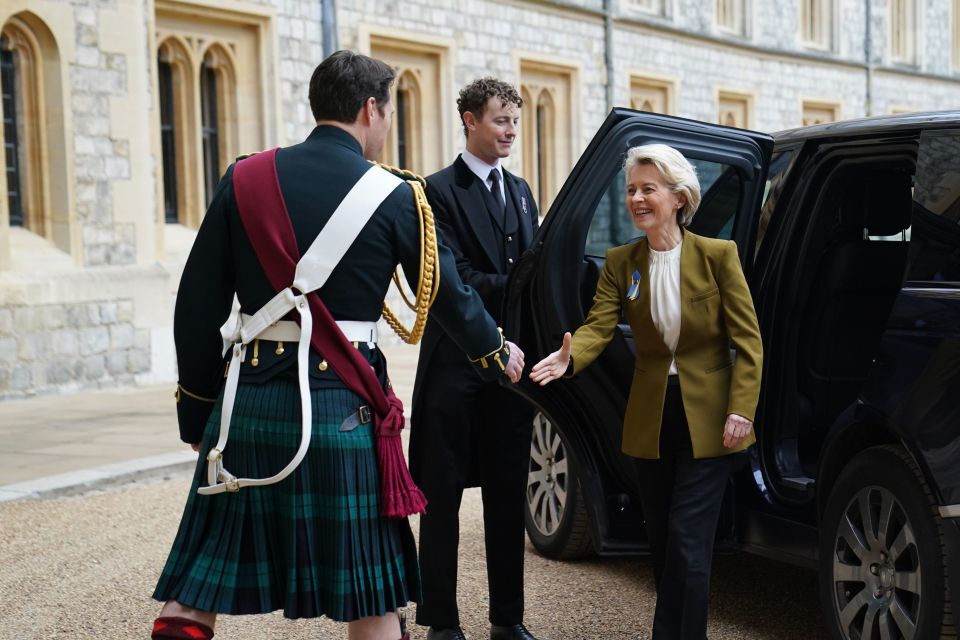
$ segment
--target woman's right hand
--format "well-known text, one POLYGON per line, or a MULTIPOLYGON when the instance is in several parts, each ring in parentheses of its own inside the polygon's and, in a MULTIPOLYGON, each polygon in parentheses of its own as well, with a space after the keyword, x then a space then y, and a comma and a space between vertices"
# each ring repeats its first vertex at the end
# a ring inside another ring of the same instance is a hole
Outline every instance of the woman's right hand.
POLYGON ((532 367, 530 378, 542 386, 550 382, 563 376, 566 372, 570 362, 570 356, 572 337, 570 332, 566 332, 563 337, 562 345, 560 349, 550 354, 532 367))

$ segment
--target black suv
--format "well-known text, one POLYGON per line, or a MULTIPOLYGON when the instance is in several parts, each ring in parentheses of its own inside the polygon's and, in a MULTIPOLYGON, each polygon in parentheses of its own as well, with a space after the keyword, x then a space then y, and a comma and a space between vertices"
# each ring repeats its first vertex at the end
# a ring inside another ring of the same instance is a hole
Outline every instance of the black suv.
MULTIPOLYGON (((765 345, 763 386, 755 425, 758 442, 750 451, 750 465, 735 477, 727 493, 718 538, 719 549, 741 549, 818 569, 825 622, 836 639, 956 637, 950 595, 960 589, 960 171, 960 112, 892 116, 821 125, 771 135, 616 108, 602 125, 556 198, 535 243, 513 271, 507 292, 505 334, 518 337, 531 364, 559 346, 563 332, 580 326, 591 304, 606 249, 632 240, 637 235, 625 210, 622 159, 629 146, 660 141, 679 149, 698 169, 704 200, 689 229, 698 234, 736 240, 754 298, 765 345)), ((646 545, 634 467, 620 450, 622 422, 634 364, 634 343, 626 322, 596 362, 579 375, 541 388, 527 380, 516 388, 536 406, 528 489, 527 532, 537 550, 552 558, 644 552, 646 545)))

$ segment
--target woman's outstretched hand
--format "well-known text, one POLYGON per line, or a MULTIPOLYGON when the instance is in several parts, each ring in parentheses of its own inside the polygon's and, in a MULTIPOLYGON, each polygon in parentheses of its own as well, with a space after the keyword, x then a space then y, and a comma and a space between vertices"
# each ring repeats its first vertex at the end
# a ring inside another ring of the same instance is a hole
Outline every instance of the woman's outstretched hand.
POLYGON ((560 349, 550 354, 532 367, 530 378, 542 386, 550 382, 563 376, 569 366, 572 337, 570 332, 566 332, 563 337, 562 345, 560 349))

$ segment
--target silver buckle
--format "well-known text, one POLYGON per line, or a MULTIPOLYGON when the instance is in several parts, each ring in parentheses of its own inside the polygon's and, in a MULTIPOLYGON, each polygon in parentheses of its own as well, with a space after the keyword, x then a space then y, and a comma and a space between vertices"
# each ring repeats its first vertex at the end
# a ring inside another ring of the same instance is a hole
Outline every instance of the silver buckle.
POLYGON ((363 404, 358 410, 359 419, 361 424, 368 424, 371 420, 371 414, 369 406, 363 404))

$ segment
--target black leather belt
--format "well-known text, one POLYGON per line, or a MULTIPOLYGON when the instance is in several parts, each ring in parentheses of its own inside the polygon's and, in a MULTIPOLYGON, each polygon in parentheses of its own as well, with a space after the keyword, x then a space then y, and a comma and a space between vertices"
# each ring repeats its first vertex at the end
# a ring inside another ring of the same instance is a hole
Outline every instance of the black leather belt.
POLYGON ((361 424, 365 424, 371 422, 371 412, 369 406, 363 405, 355 412, 347 417, 342 423, 339 428, 339 432, 346 432, 351 431, 361 424))

